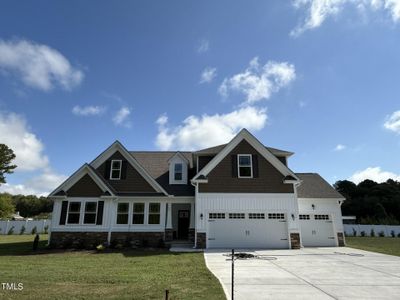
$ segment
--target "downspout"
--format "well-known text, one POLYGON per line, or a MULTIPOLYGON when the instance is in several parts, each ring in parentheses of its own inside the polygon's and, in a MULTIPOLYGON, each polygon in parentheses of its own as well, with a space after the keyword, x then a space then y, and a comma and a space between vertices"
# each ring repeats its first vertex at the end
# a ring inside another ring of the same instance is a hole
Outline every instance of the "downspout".
POLYGON ((195 201, 194 205, 195 211, 194 217, 195 225, 194 245, 194 247, 192 248, 196 249, 197 247, 197 221, 196 223, 197 215, 196 211, 197 195, 198 186, 196 182, 191 181, 191 183, 195 188, 195 201))

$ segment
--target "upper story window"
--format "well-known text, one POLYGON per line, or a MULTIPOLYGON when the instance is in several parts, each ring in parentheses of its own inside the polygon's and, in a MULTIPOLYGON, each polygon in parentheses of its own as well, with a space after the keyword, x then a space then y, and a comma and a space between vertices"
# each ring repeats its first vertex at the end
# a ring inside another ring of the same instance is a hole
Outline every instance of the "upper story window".
POLYGON ((183 164, 181 163, 175 163, 174 168, 174 180, 177 181, 181 181, 183 178, 183 164))
POLYGON ((249 154, 239 154, 238 157, 238 177, 241 178, 251 178, 253 177, 252 162, 252 156, 249 154))
POLYGON ((110 179, 114 180, 118 180, 122 178, 121 177, 122 161, 120 160, 112 160, 111 163, 110 175, 110 179))

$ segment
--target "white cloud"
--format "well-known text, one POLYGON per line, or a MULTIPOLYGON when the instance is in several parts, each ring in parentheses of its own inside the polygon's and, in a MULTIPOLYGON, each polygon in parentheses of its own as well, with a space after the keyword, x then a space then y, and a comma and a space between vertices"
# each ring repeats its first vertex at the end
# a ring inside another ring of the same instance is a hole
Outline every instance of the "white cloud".
POLYGON ((27 180, 21 184, 11 184, 7 183, 0 186, 0 192, 6 192, 12 194, 34 195, 41 196, 46 196, 64 181, 65 181, 67 177, 63 175, 57 174, 49 169, 37 176, 31 178, 27 180))
POLYGON ((282 62, 268 61, 264 66, 260 66, 257 56, 250 61, 249 66, 244 72, 235 75, 229 78, 225 78, 219 88, 219 92, 223 97, 227 97, 230 91, 238 92, 245 95, 247 103, 253 103, 261 100, 270 98, 271 94, 278 91, 282 88, 289 85, 296 77, 295 68, 293 65, 286 62, 282 62))
POLYGON ((216 68, 206 67, 201 74, 200 81, 200 83, 208 83, 212 81, 216 76, 217 75, 216 72, 217 69, 216 68))
POLYGON ((160 116, 156 123, 159 125, 159 131, 156 140, 156 144, 161 150, 176 149, 195 150, 229 142, 243 127, 253 131, 262 129, 266 125, 267 117, 266 109, 248 106, 231 112, 226 114, 220 114, 196 116, 192 115, 186 118, 181 126, 172 127, 168 126, 168 119, 165 114, 160 116))
POLYGON ((385 128, 392 131, 397 133, 400 134, 400 110, 394 112, 389 116, 387 117, 385 122, 384 125, 385 128))
POLYGON ((100 115, 104 113, 105 111, 105 107, 99 106, 88 106, 82 107, 78 105, 77 105, 73 107, 72 112, 74 115, 81 116, 91 116, 100 115))
POLYGON ((388 179, 392 179, 398 181, 400 181, 400 175, 390 172, 381 170, 381 168, 379 167, 369 167, 364 170, 361 170, 354 173, 348 180, 352 181, 357 184, 363 181, 364 180, 369 179, 379 183, 387 181, 388 179))
POLYGON ((346 149, 347 147, 346 146, 342 144, 338 144, 334 149, 334 151, 341 151, 346 149))
POLYGON ((209 51, 209 41, 205 39, 201 39, 203 40, 200 40, 197 50, 198 53, 204 53, 209 51))
POLYGON ((17 165, 16 171, 30 171, 47 168, 49 164, 48 157, 43 153, 44 149, 44 146, 37 136, 31 132, 27 125, 26 120, 21 116, 14 113, 5 114, 0 112, 0 142, 5 144, 13 150, 16 156, 14 163, 17 165))
POLYGON ((0 40, 0 69, 18 76, 23 83, 31 87, 46 91, 51 90, 56 85, 68 90, 80 84, 83 79, 84 75, 80 70, 72 66, 70 62, 58 51, 48 46, 25 40, 14 40, 8 41, 0 40))
POLYGON ((118 125, 126 127, 131 127, 131 123, 129 122, 128 118, 131 113, 131 109, 125 106, 123 107, 121 107, 116 113, 113 118, 113 121, 115 125, 118 125))
POLYGON ((398 22, 400 19, 400 0, 295 0, 292 5, 297 9, 305 9, 307 12, 304 21, 291 31, 291 36, 298 36, 305 32, 305 31, 319 27, 329 17, 336 15, 342 11, 347 4, 352 5, 360 12, 364 12, 369 9, 374 12, 380 10, 382 10, 390 14, 393 22, 398 22))

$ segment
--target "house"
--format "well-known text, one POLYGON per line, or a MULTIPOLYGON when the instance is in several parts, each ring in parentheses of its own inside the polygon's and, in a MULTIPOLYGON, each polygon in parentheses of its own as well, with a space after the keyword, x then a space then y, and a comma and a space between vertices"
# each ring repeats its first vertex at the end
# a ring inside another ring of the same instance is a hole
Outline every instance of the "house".
POLYGON ((190 241, 197 248, 296 248, 311 246, 344 246, 344 241, 341 206, 345 198, 316 173, 294 173, 288 166, 288 159, 294 153, 265 146, 246 130, 242 129, 229 143, 193 152, 175 151, 128 151, 118 140, 90 163, 86 163, 48 196, 54 200, 50 244, 56 246, 78 240, 90 243, 141 242, 151 247, 176 240, 190 241))

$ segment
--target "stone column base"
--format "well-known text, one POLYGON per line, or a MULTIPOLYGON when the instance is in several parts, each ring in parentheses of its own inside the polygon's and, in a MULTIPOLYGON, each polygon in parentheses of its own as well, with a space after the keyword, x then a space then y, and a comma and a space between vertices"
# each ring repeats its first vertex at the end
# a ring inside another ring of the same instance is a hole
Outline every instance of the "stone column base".
POLYGON ((202 249, 206 248, 206 233, 201 233, 197 232, 197 242, 196 244, 198 249, 202 249))
POLYGON ((173 240, 173 229, 165 229, 165 239, 163 239, 167 242, 169 242, 173 240))
POLYGON ((291 249, 300 249, 300 234, 298 233, 290 233, 291 249))
POLYGON ((344 235, 343 232, 337 232, 338 246, 340 247, 344 247, 345 245, 344 235))
POLYGON ((188 238, 190 242, 194 243, 195 237, 195 229, 193 228, 189 228, 188 234, 188 238))

